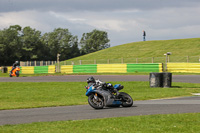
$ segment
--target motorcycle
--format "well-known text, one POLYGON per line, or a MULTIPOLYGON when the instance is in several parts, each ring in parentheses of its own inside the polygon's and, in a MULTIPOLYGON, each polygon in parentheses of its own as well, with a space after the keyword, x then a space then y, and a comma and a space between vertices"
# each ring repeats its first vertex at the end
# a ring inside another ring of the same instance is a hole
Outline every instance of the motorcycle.
POLYGON ((12 66, 11 69, 12 71, 11 71, 10 70, 9 76, 12 77, 14 76, 19 77, 20 66, 19 68, 19 66, 15 66, 17 67, 13 70, 12 69, 12 66))
MULTIPOLYGON (((89 86, 84 87, 87 89, 86 92, 86 96, 88 96, 88 101, 89 105, 95 109, 103 109, 105 107, 121 107, 119 106, 126 107, 131 107, 133 105, 133 101, 131 96, 124 92, 118 92, 118 94, 116 97, 116 91, 115 93, 111 90, 110 89, 106 89, 102 86, 101 81, 100 83, 98 79, 98 81, 96 81, 96 84, 89 86)), ((117 84, 113 86, 117 91, 122 90, 124 88, 121 84, 117 84)))

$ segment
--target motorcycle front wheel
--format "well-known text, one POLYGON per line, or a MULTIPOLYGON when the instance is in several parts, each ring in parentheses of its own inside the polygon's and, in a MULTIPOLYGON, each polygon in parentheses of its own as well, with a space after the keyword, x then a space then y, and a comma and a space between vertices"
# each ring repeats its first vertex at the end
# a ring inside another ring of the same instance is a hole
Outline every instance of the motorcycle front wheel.
POLYGON ((89 105, 95 109, 101 109, 105 106, 104 105, 103 97, 99 97, 94 95, 95 94, 90 94, 92 95, 88 96, 88 101, 89 105))
POLYGON ((16 71, 16 76, 19 77, 19 71, 16 71))
POLYGON ((133 101, 131 96, 126 93, 122 92, 120 92, 119 97, 120 98, 122 99, 122 106, 125 107, 131 107, 133 105, 133 101))

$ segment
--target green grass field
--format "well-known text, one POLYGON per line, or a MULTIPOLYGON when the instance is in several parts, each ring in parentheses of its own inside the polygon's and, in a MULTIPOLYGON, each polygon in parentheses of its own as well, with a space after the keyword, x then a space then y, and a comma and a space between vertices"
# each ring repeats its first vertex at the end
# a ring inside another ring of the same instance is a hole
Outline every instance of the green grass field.
MULTIPOLYGON (((199 55, 200 47, 200 38, 193 38, 191 39, 186 39, 166 40, 136 42, 120 45, 112 47, 102 50, 89 54, 71 59, 66 61, 68 61, 69 62, 66 64, 71 64, 71 60, 72 62, 73 60, 74 64, 79 64, 79 60, 82 60, 82 63, 87 64, 94 64, 94 59, 97 64, 107 63, 107 59, 110 59, 110 63, 121 62, 122 57, 123 58, 125 63, 128 62, 134 62, 136 61, 132 59, 139 58, 145 58, 150 57, 150 59, 146 59, 149 61, 147 62, 151 62, 151 57, 164 57, 160 59, 159 58, 155 59, 155 62, 160 63, 166 62, 165 61, 165 57, 163 54, 167 52, 172 52, 172 55, 170 55, 171 61, 175 62, 179 61, 184 62, 186 62, 186 56, 197 56, 197 58, 195 59, 190 59, 192 63, 194 61, 198 62, 199 60, 198 61, 200 54, 199 55)), ((142 59, 139 63, 146 62, 146 61, 142 59)))
POLYGON ((3 133, 95 133, 106 133, 104 132, 113 133, 133 133, 137 132, 148 133, 170 133, 174 132, 189 133, 198 133, 200 130, 200 125, 199 127, 200 121, 200 113, 189 113, 187 114, 175 114, 159 115, 137 116, 124 117, 112 118, 97 119, 91 120, 85 120, 69 121, 47 122, 34 123, 28 124, 10 125, 0 126, 0 132, 3 133))
MULTIPOLYGON (((0 110, 11 109, 25 108, 46 107, 53 106, 76 105, 87 104, 87 98, 85 95, 86 89, 83 87, 87 85, 86 82, 37 82, 33 83, 25 82, 0 82, 0 110)), ((126 92, 132 96, 134 100, 141 100, 154 99, 171 97, 188 96, 192 93, 200 93, 200 84, 182 83, 173 83, 171 88, 149 88, 149 82, 110 82, 114 84, 120 83, 126 87, 122 91, 126 92)))
MULTIPOLYGON (((47 73, 45 74, 20 74, 19 78, 20 77, 26 77, 41 76, 55 76, 70 75, 83 75, 83 73, 56 73, 50 74, 52 73, 47 73)), ((149 75, 149 73, 145 72, 147 73, 143 72, 139 73, 135 72, 137 73, 84 73, 84 75, 149 75)), ((9 77, 9 74, 7 73, 1 73, 0 71, 0 77, 9 77)), ((196 75, 195 73, 191 73, 192 75, 196 75)), ((181 73, 184 74, 186 73, 181 73)))
MULTIPOLYGON (((55 73, 53 74, 20 74, 20 77, 28 77, 43 76, 55 76, 70 75, 83 75, 83 73, 55 73)), ((84 75, 149 75, 149 72, 136 72, 134 73, 84 73, 84 75)), ((200 73, 171 73, 174 75, 200 75, 200 73)), ((0 77, 9 77, 9 74, 7 73, 1 73, 0 71, 0 77)), ((16 78, 15 76, 14 78, 16 78)))
MULTIPOLYGON (((196 133, 200 131, 200 113, 191 113, 187 114, 174 114, 160 115, 138 116, 111 118, 88 120, 69 121, 47 122, 33 123, 29 124, 9 125, 0 126, 0 133, 36 133, 40 132, 45 133, 87 133, 93 132, 126 133, 134 132, 155 133, 168 132, 170 133, 175 132, 192 133, 196 133)), ((0 82, 0 110, 10 109, 29 108, 59 106, 76 105, 87 104, 87 98, 85 95, 85 82, 52 82, 36 83, 12 82, 8 83, 4 82, 0 82)), ((164 52, 173 52, 170 56, 170 61, 176 62, 177 61, 185 61, 185 56, 198 56, 194 59, 190 59, 192 62, 198 59, 200 48, 200 38, 194 38, 192 39, 166 40, 160 41, 153 41, 137 42, 116 46, 79 57, 68 60, 70 65, 72 60, 75 65, 80 63, 79 60, 86 64, 103 63, 120 63, 123 57, 124 63, 129 62, 136 58, 150 58, 148 61, 153 57, 160 57, 154 61, 160 63, 165 62, 164 52)), ((110 82, 114 84, 117 83, 123 84, 125 87, 122 91, 129 93, 133 98, 133 100, 143 100, 164 98, 184 96, 189 96, 193 93, 200 93, 200 84, 184 83, 172 83, 172 88, 150 88, 148 82, 110 82)), ((50 74, 40 74, 36 75, 20 75, 21 77, 34 76, 45 76, 50 74)), ((0 77, 8 77, 8 73, 4 74, 0 73, 0 77)), ((135 73, 137 74, 148 75, 148 73, 135 73)), ((54 74, 55 75, 63 75, 59 73, 54 74)), ((146 62, 146 60, 142 60, 141 62, 146 62)), ((123 76, 128 74, 119 74, 123 76)))

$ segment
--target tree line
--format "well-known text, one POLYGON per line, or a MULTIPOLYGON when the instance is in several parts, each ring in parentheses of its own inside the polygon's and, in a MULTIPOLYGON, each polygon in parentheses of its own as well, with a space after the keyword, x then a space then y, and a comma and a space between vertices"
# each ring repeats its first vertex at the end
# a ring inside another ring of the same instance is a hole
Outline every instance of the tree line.
POLYGON ((7 65, 12 65, 16 61, 32 61, 36 60, 39 61, 43 60, 47 61, 52 59, 53 61, 57 59, 57 54, 60 53, 60 61, 65 60, 86 54, 90 53, 110 47, 109 41, 108 37, 107 32, 94 29, 94 30, 88 33, 83 33, 82 37, 79 42, 78 36, 70 34, 68 29, 61 28, 57 28, 50 32, 42 34, 41 31, 32 28, 28 26, 23 28, 18 25, 13 25, 0 31, 0 66, 7 65))

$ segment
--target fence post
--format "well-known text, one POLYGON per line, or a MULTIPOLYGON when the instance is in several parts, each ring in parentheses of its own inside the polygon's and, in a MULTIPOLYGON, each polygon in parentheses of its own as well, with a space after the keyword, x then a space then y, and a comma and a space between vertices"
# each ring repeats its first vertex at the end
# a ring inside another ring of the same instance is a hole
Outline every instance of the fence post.
POLYGON ((109 64, 109 58, 107 61, 107 64, 109 64))
POLYGON ((152 63, 154 63, 154 57, 152 57, 152 63))
POLYGON ((81 64, 82 64, 80 59, 79 61, 81 66, 81 64))
POLYGON ((187 64, 189 61, 189 56, 187 56, 187 64))
POLYGON ((199 57, 199 64, 200 62, 200 55, 199 57))
POLYGON ((96 64, 96 59, 94 59, 94 64, 96 64))
POLYGON ((123 56, 121 60, 122 64, 124 63, 123 56))
POLYGON ((168 64, 170 61, 170 57, 168 55, 168 64))
POLYGON ((138 63, 138 58, 136 58, 136 63, 138 63))

